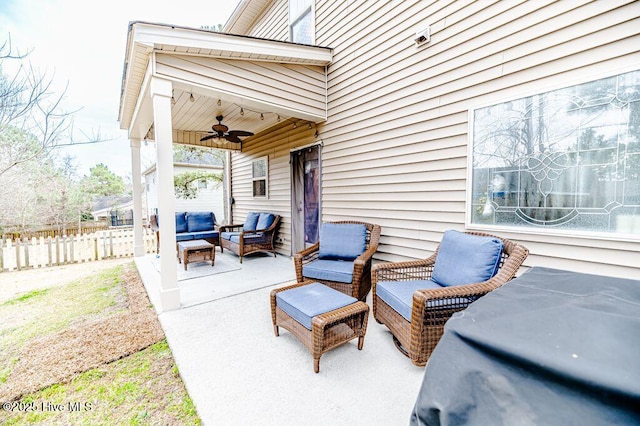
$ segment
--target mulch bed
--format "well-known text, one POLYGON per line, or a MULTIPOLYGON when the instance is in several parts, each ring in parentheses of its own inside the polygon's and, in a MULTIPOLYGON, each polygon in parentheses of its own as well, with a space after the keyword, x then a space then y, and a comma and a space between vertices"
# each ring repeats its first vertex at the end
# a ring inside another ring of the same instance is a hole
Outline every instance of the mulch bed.
POLYGON ((27 394, 32 393, 54 384, 65 383, 78 374, 135 353, 162 340, 165 336, 154 310, 150 303, 138 273, 133 267, 126 270, 124 284, 126 294, 126 311, 115 314, 102 319, 76 324, 58 333, 33 340, 24 347, 18 361, 6 381, 0 388, 0 401, 14 401, 27 394))

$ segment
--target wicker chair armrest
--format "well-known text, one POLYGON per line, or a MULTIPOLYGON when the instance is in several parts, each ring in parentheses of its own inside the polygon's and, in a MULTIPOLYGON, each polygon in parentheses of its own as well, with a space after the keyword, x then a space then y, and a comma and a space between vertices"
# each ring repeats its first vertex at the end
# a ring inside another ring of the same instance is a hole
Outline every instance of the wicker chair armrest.
POLYGON ((304 279, 302 273, 302 269, 304 264, 308 263, 317 258, 319 251, 319 243, 315 243, 315 244, 299 252, 294 254, 293 258, 297 281, 301 283, 304 279))
POLYGON ((354 303, 327 313, 318 315, 312 318, 312 324, 322 329, 329 327, 337 323, 343 322, 346 316, 357 315, 368 311, 369 309, 366 303, 359 301, 354 303))
POLYGON ((372 266, 372 278, 374 282, 381 281, 410 281, 418 279, 430 279, 435 261, 435 254, 428 258, 412 261, 381 263, 372 266))
POLYGON ((219 227, 219 231, 222 232, 229 232, 239 228, 241 229, 243 226, 243 224, 231 224, 227 225, 223 225, 219 227))
POLYGON ((319 251, 319 241, 311 246, 298 252, 294 254, 294 262, 300 262, 300 264, 307 263, 317 258, 319 251))

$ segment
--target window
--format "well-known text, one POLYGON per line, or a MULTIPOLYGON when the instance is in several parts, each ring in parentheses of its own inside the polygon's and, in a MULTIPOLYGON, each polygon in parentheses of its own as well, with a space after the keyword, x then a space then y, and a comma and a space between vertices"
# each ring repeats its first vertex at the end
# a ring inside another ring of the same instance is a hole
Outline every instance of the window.
POLYGON ((253 197, 267 197, 268 181, 268 157, 262 157, 252 161, 252 175, 253 193, 253 197))
POLYGON ((640 71, 635 71, 471 110, 470 114, 471 126, 470 161, 467 221, 469 226, 482 228, 507 227, 543 232, 611 236, 636 239, 640 234, 640 71))
POLYGON ((292 42, 304 44, 314 44, 314 30, 313 7, 312 0, 289 0, 289 23, 290 39, 292 42))

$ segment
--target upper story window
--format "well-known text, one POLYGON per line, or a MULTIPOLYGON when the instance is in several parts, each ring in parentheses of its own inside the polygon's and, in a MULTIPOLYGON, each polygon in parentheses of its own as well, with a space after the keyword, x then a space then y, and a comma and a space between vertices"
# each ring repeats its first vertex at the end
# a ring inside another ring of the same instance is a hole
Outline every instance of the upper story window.
POLYGON ((304 44, 315 44, 314 27, 313 4, 313 0, 289 0, 289 23, 290 39, 292 42, 304 44))
POLYGON ((517 228, 530 232, 579 234, 596 236, 637 239, 640 235, 640 71, 634 71, 470 110, 471 130, 468 189, 468 226, 482 228, 517 228))

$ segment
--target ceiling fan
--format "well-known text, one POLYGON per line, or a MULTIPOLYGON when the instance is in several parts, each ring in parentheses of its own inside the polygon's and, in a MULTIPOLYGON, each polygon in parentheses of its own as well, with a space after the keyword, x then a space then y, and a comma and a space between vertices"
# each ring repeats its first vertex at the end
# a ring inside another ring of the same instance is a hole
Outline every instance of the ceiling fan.
POLYGON ((208 140, 214 138, 221 139, 225 139, 228 141, 236 143, 240 143, 242 142, 239 137, 253 136, 255 133, 240 130, 236 130, 228 131, 228 126, 222 124, 223 116, 219 115, 215 117, 219 124, 214 124, 212 127, 213 132, 207 132, 210 133, 199 140, 202 141, 208 140))

